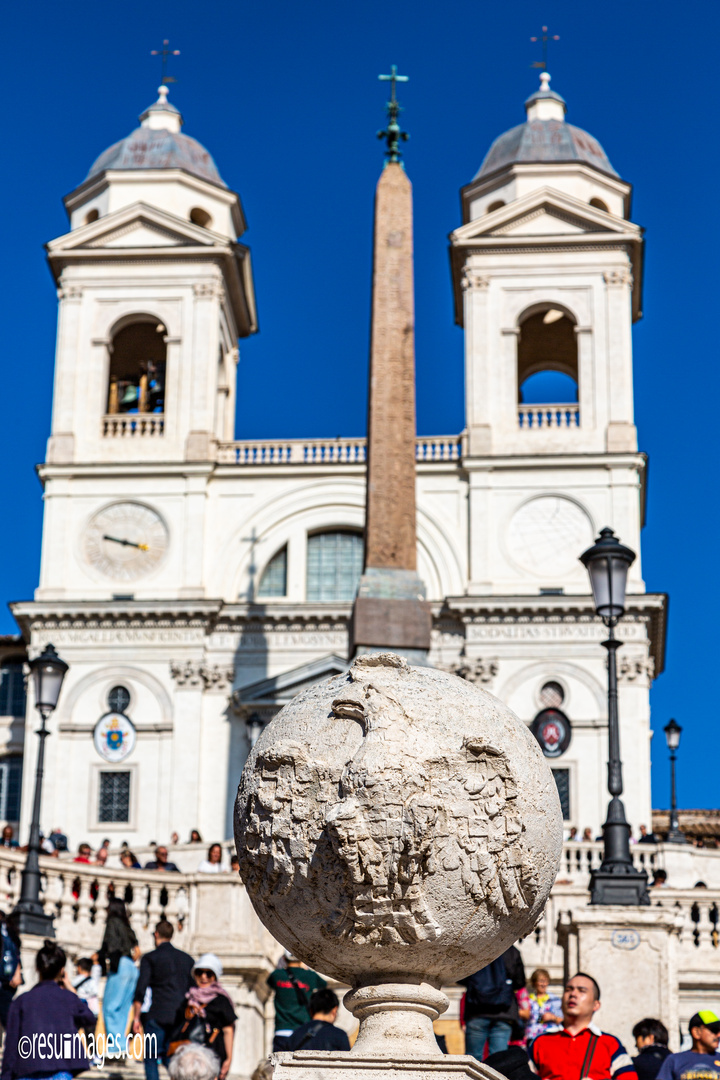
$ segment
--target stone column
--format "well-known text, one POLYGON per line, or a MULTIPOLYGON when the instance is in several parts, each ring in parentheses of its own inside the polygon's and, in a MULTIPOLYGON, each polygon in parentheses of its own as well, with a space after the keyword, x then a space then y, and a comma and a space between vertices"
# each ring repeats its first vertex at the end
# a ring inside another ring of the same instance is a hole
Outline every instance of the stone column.
POLYGON ((368 410, 368 450, 365 545, 365 566, 353 612, 351 654, 391 647, 417 662, 425 662, 430 643, 431 616, 416 569, 414 311, 411 185, 401 164, 391 161, 384 169, 376 189, 369 401, 368 410))
POLYGON ((602 1029, 617 1036, 630 1053, 635 1052, 631 1029, 637 1021, 648 1016, 661 1019, 670 1033, 671 1049, 676 1050, 679 1019, 678 965, 678 939, 685 917, 682 911, 657 907, 590 906, 572 910, 558 926, 559 937, 565 951, 565 976, 569 978, 577 971, 583 971, 595 978, 601 989, 601 1008, 596 1022, 602 1029))

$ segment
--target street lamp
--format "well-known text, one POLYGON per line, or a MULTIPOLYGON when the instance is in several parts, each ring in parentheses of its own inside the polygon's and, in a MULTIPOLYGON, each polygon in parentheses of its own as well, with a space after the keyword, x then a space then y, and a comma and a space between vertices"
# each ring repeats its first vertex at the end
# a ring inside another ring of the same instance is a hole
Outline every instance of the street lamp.
POLYGON ((264 725, 259 713, 253 712, 246 717, 246 723, 248 731, 248 737, 251 751, 253 749, 257 740, 263 729, 264 725))
POLYGON ((56 707, 62 684, 68 665, 60 658, 52 645, 48 644, 43 653, 28 663, 33 681, 35 705, 41 715, 41 725, 37 732, 40 739, 38 751, 31 825, 25 866, 22 872, 20 898, 12 913, 17 932, 54 938, 52 916, 45 913, 43 904, 40 898, 40 874, 39 863, 40 841, 40 818, 45 742, 47 735, 46 720, 56 707))
POLYGON ((606 527, 601 532, 597 542, 580 557, 589 573, 596 610, 608 629, 608 638, 602 643, 608 652, 608 789, 611 797, 603 829, 604 851, 601 867, 591 873, 591 904, 648 905, 650 901, 647 889, 647 874, 634 868, 630 852, 630 830, 620 796, 623 791, 622 768, 620 753, 616 653, 622 643, 615 637, 614 629, 625 610, 625 594, 628 571, 636 556, 633 551, 619 543, 612 530, 606 527))
POLYGON ((671 772, 671 800, 670 825, 666 842, 683 844, 687 843, 687 839, 679 829, 677 809, 676 786, 676 752, 679 746, 682 727, 672 718, 664 728, 667 746, 670 752, 671 772))

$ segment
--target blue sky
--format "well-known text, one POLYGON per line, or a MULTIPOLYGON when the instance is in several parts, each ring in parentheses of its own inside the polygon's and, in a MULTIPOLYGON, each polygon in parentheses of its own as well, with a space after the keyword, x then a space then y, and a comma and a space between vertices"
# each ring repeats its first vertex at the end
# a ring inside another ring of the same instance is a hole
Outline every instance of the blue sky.
MULTIPOLYGON (((98 153, 134 128, 138 113, 154 100, 160 66, 148 53, 166 37, 180 50, 171 97, 184 114, 187 131, 210 149, 226 182, 242 194, 253 254, 261 333, 242 345, 238 437, 355 435, 364 433, 373 191, 383 156, 374 132, 383 124, 385 91, 376 78, 394 62, 412 81, 401 90, 410 137, 405 156, 415 192, 418 418, 420 434, 459 432, 463 425, 462 333, 453 323, 446 237, 460 222, 458 189, 472 178, 494 136, 523 119, 523 101, 538 81, 530 63, 539 55, 529 39, 545 23, 562 38, 551 51, 552 84, 568 101, 568 119, 598 137, 618 172, 634 184, 633 218, 647 229, 644 318, 634 330, 636 411, 641 447, 650 457, 648 518, 642 545, 647 588, 671 593, 667 669, 651 691, 655 735, 653 805, 668 804, 668 769, 662 727, 672 715, 685 727, 679 765, 679 800, 685 806, 717 806, 715 731, 713 614, 718 608, 716 455, 718 383, 716 314, 718 229, 717 48, 720 12, 717 4, 605 0, 604 5, 526 0, 503 4, 466 0, 340 3, 329 0, 188 3, 161 6, 125 0, 121 8, 78 0, 70 7, 47 3, 6 6, 3 65, 3 300, 5 421, 0 428, 6 512, 0 563, 0 595, 7 600, 30 598, 38 580, 42 495, 32 466, 43 459, 50 418, 56 301, 41 245, 67 229, 61 197, 81 182, 98 153)), ((7 612, 0 631, 15 629, 7 612)))

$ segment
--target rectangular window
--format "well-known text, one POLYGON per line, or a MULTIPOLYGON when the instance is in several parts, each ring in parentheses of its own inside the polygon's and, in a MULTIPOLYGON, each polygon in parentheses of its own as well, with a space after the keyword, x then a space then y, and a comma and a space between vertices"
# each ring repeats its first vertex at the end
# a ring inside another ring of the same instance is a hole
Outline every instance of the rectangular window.
POLYGON ((554 768, 552 771, 556 784, 560 801, 563 819, 565 821, 570 820, 570 770, 567 768, 554 768))
POLYGON ((0 819, 7 821, 18 821, 20 816, 20 805, 22 774, 22 757, 0 759, 0 819))
POLYGON ((359 534, 338 532, 309 535, 307 550, 307 601, 312 602, 331 603, 352 602, 356 593, 363 565, 363 537, 359 534))
POLYGON ((120 823, 129 822, 130 812, 130 771, 100 771, 99 788, 98 823, 120 823))

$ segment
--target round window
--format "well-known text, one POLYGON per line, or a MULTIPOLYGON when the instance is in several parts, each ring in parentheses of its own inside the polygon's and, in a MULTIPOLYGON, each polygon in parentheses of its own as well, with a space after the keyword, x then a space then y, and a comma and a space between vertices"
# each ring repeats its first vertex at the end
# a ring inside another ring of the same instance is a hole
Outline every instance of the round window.
POLYGON ((130 703, 131 696, 126 687, 119 685, 112 688, 108 694, 107 700, 109 708, 112 712, 121 713, 125 713, 130 703))
POLYGON ((547 708, 558 708, 563 703, 565 695, 564 691, 560 684, 554 681, 550 681, 542 686, 539 697, 542 705, 547 708))

